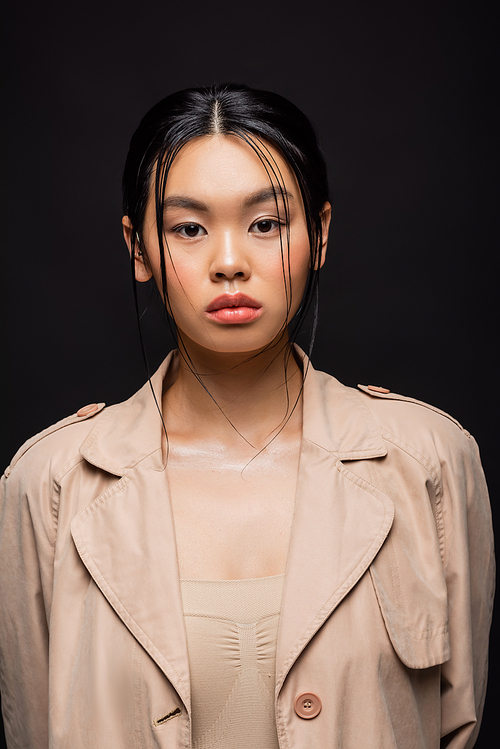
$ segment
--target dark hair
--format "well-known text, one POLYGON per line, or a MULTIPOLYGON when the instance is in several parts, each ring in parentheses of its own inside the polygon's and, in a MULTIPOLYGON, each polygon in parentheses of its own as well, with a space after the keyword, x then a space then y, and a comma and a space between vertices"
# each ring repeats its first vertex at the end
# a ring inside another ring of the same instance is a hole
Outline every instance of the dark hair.
POLYGON ((168 96, 155 105, 144 117, 132 138, 123 176, 123 207, 132 224, 132 269, 136 237, 141 237, 145 213, 154 174, 157 233, 159 242, 162 282, 166 304, 167 292, 162 206, 169 168, 182 147, 195 137, 217 134, 231 134, 242 138, 257 153, 271 181, 274 176, 284 199, 286 215, 288 210, 279 169, 266 145, 271 144, 283 155, 296 177, 304 205, 311 256, 310 270, 301 306, 295 317, 294 331, 298 331, 314 297, 315 311, 310 347, 312 349, 317 318, 317 289, 322 246, 322 229, 321 212, 329 196, 326 167, 313 127, 305 115, 293 104, 278 94, 232 83, 199 88, 186 89, 168 96))

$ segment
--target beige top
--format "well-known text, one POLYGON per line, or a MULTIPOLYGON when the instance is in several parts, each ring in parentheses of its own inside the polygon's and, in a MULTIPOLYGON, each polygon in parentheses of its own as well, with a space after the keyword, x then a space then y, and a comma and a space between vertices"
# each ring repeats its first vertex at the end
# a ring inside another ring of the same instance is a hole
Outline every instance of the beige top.
POLYGON ((276 645, 284 575, 243 580, 180 580, 188 644, 191 685, 193 724, 193 748, 200 749, 278 749, 274 704, 276 645))

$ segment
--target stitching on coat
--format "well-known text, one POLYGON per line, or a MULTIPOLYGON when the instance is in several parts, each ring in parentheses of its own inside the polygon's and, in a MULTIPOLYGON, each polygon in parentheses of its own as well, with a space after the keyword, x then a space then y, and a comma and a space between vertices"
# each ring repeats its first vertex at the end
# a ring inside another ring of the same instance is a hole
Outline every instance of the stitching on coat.
MULTIPOLYGON (((81 517, 82 519, 90 516, 101 507, 117 492, 121 491, 131 479, 131 472, 136 469, 139 464, 159 450, 156 447, 155 450, 143 458, 119 478, 110 486, 90 503, 85 507, 74 517, 72 522, 81 517)), ((83 456, 82 460, 100 470, 111 475, 116 475, 110 469, 104 468, 93 463, 89 463, 83 456)))
MULTIPOLYGON (((374 492, 379 492, 385 495, 389 499, 391 498, 372 481, 366 479, 360 476, 353 470, 347 469, 343 464, 343 459, 337 458, 337 463, 336 467, 343 476, 364 490, 367 485, 376 491, 374 492), (338 468, 339 464, 349 474, 346 475, 338 468)), ((376 494, 372 494, 373 497, 383 504, 376 494)), ((360 459, 364 462, 365 459, 360 459)), ((371 475, 370 478, 374 478, 371 475)))
POLYGON ((374 477, 374 473, 372 471, 372 466, 371 461, 368 461, 366 465, 367 465, 368 472, 370 480, 370 481, 374 486, 376 482, 376 480, 374 477))
MULTIPOLYGON (((448 635, 449 629, 447 624, 441 627, 431 628, 418 631, 412 630, 409 626, 405 626, 405 633, 411 640, 420 641, 429 639, 433 639, 437 636, 448 635)), ((370 577, 382 618, 389 638, 392 643, 392 637, 391 633, 393 630, 386 618, 386 609, 381 600, 378 587, 375 581, 372 569, 370 567, 370 577)), ((398 657, 404 662, 400 654, 398 652, 398 657)))
POLYGON ((82 448, 87 445, 92 446, 95 442, 97 438, 105 426, 107 421, 113 416, 115 409, 112 405, 105 412, 99 421, 94 424, 93 428, 89 432, 81 445, 82 448))
MULTIPOLYGON (((118 477, 123 477, 127 475, 143 462, 156 453, 161 452, 161 448, 156 447, 147 454, 139 458, 136 462, 131 465, 126 467, 122 466, 119 466, 109 463, 107 465, 105 461, 101 462, 90 460, 83 456, 83 459, 90 465, 106 473, 114 475, 118 477)), ((152 466, 152 470, 160 472, 164 471, 166 466, 162 464, 161 468, 157 469, 152 466)))
MULTIPOLYGON (((117 466, 110 463, 106 466, 105 462, 103 463, 88 459, 83 456, 86 461, 92 465, 108 473, 120 476, 133 469, 156 452, 163 450, 160 443, 160 447, 156 446, 148 453, 139 457, 132 465, 126 468, 123 466, 117 466)), ((103 418, 94 427, 89 433, 81 445, 80 450, 87 452, 93 448, 97 439, 100 435, 101 431, 106 427, 107 422, 103 414, 103 418)), ((113 406, 107 408, 105 413, 108 420, 114 415, 113 406)), ((160 470, 164 470, 166 466, 162 466, 160 470)), ((116 404, 119 406, 124 404, 116 404)))
POLYGON ((411 639, 416 640, 421 640, 428 639, 432 638, 437 635, 444 635, 448 634, 449 630, 448 624, 443 626, 430 629, 419 630, 413 630, 408 627, 407 626, 406 630, 411 639))
POLYGON ((428 461, 426 457, 410 444, 405 441, 388 430, 384 430, 384 438, 399 448, 422 465, 429 475, 435 487, 436 493, 442 493, 442 488, 437 474, 432 463, 428 461))
MULTIPOLYGON (((330 609, 332 600, 343 598, 354 586, 358 580, 357 574, 359 569, 363 567, 366 559, 371 556, 373 557, 372 552, 375 542, 373 542, 354 570, 349 575, 346 581, 333 593, 306 628, 303 633, 295 642, 290 651, 290 655, 284 663, 282 671, 284 677, 281 681, 281 686, 283 684, 295 658, 294 654, 300 641, 307 638, 311 639, 322 625, 316 626, 318 619, 322 619, 324 614, 330 609)), ((348 480, 362 488, 364 484, 371 486, 378 492, 378 489, 365 480, 347 471, 339 459, 336 467, 339 472, 348 480), (341 471, 339 465, 347 472, 341 471)), ((378 545, 377 551, 380 549, 386 536, 380 542, 379 538, 380 532, 386 521, 387 517, 387 511, 382 501, 376 495, 372 495, 382 506, 384 513, 379 527, 375 536, 378 545)), ((277 677, 277 685, 279 682, 277 677)))
POLYGON ((53 546, 55 547, 57 540, 57 534, 59 514, 61 488, 61 483, 65 476, 68 474, 84 460, 82 456, 78 454, 65 463, 61 469, 54 475, 52 484, 51 503, 53 546))
POLYGON ((443 492, 441 484, 432 464, 428 463, 425 457, 411 446, 400 438, 388 431, 384 431, 384 438, 399 448, 408 455, 419 463, 427 472, 432 482, 434 491, 434 495, 431 501, 434 506, 434 515, 441 557, 443 566, 445 566, 446 554, 446 545, 442 498, 443 492))
POLYGON ((109 487, 97 497, 88 505, 81 510, 73 519, 72 523, 78 518, 82 522, 93 514, 99 509, 116 493, 120 492, 130 481, 130 476, 124 476, 109 487))
POLYGON ((60 485, 65 476, 74 468, 86 460, 79 454, 77 454, 63 465, 59 470, 54 476, 54 481, 60 485))
POLYGON ((280 749, 285 749, 290 746, 289 744, 288 737, 286 732, 286 728, 280 723, 279 719, 283 720, 283 713, 280 705, 276 698, 276 706, 275 710, 276 714, 276 723, 278 738, 278 742, 280 749), (281 739, 284 739, 282 744, 281 739))
MULTIPOLYGON (((444 568, 445 560, 445 534, 444 521, 442 511, 442 491, 439 497, 436 493, 436 482, 439 486, 438 478, 434 481, 430 472, 426 465, 423 466, 432 479, 433 496, 431 498, 431 503, 433 506, 433 514, 435 521, 440 552, 441 560, 444 568)), ((398 580, 400 592, 400 598, 406 620, 406 610, 403 604, 401 582, 396 552, 393 540, 391 540, 391 547, 392 547, 397 568, 398 580)), ((393 442, 389 439, 390 433, 386 432, 384 436, 393 444, 394 444, 416 461, 417 458, 409 453, 397 442, 393 442)), ((413 639, 417 639, 410 632, 417 634, 420 632, 432 632, 435 630, 411 630, 407 627, 408 631, 413 639)), ((371 466, 378 477, 377 465, 373 461, 371 466)), ((395 596, 393 567, 391 562, 391 575, 393 578, 393 588, 395 596)), ((391 554, 388 558, 391 559, 391 554)), ((446 632, 448 631, 446 626, 446 632)))
POLYGON ((60 498, 60 486, 56 483, 55 478, 52 483, 51 500, 52 531, 52 544, 55 554, 55 550, 57 539, 57 534, 59 514, 60 498))
MULTIPOLYGON (((394 565, 390 562, 391 573, 391 577, 393 593, 394 597, 397 598, 397 594, 396 587, 394 572, 394 565)), ((389 560, 391 561, 391 546, 388 546, 388 550, 389 560)))
POLYGON ((412 397, 394 393, 382 393, 368 390, 368 386, 362 385, 358 385, 359 390, 372 398, 378 398, 384 400, 411 403, 428 409, 446 418, 456 425, 467 437, 471 436, 467 429, 464 428, 461 423, 448 413, 430 404, 412 397))
POLYGON ((401 582, 401 578, 397 556, 393 538, 391 536, 390 541, 390 546, 392 550, 394 558, 396 569, 396 573, 398 585, 399 597, 400 602, 403 613, 403 618, 406 623, 406 610, 403 599, 402 593, 401 582))
POLYGON ((81 423, 98 415, 102 412, 105 407, 105 403, 99 403, 99 410, 82 417, 78 417, 75 413, 51 425, 29 439, 20 447, 13 457, 9 465, 5 470, 5 476, 8 477, 17 464, 30 449, 46 438, 66 427, 75 424, 81 423))
MULTIPOLYGON (((406 620, 406 613, 402 595, 401 579, 394 541, 392 534, 389 534, 389 543, 388 547, 393 593, 396 599, 398 595, 399 590, 399 598, 404 616, 406 620), (396 571, 396 576, 394 573, 394 565, 392 562, 392 557, 393 555, 396 571), (396 577, 397 579, 397 585, 398 591, 396 588, 396 577)), ((373 481, 372 469, 376 477, 378 483, 380 484, 378 473, 373 462, 367 466, 373 481)))
MULTIPOLYGON (((119 609, 132 621, 147 642, 148 642, 149 646, 153 652, 157 653, 168 662, 173 671, 176 675, 183 686, 186 687, 185 683, 176 670, 151 641, 146 634, 129 613, 117 596, 115 596, 119 605, 119 609)), ((100 576, 110 591, 113 591, 107 580, 100 570, 92 555, 89 551, 85 542, 83 542, 88 555, 92 561, 100 576)), ((113 608, 115 608, 108 597, 100 587, 103 594, 113 608)))
MULTIPOLYGON (((117 606, 110 601, 110 596, 106 594, 100 585, 97 585, 114 610, 126 616, 120 618, 125 618, 132 622, 148 644, 149 648, 148 652, 154 653, 158 654, 156 658, 152 657, 161 669, 158 659, 158 655, 167 662, 185 689, 187 688, 185 683, 177 671, 153 643, 143 630, 137 623, 127 610, 116 594, 114 593, 112 588, 103 574, 89 550, 85 541, 82 539, 83 545, 88 556, 92 561, 100 577, 105 584, 107 588, 113 595, 116 599, 117 606)), ((75 538, 73 537, 75 545, 81 557, 82 557, 81 551, 75 538)), ((121 479, 118 483, 122 483, 125 479, 121 479)))
MULTIPOLYGON (((392 534, 389 534, 388 543, 389 560, 391 569, 391 576, 393 592, 395 599, 399 598, 403 615, 403 619, 407 627, 407 613, 403 598, 401 581, 401 577, 394 539, 392 534), (397 587, 396 584, 396 579, 397 581, 397 587), (393 557, 394 563, 392 560, 393 557)), ((369 467, 370 472, 372 467, 378 478, 378 476, 375 465, 369 467)))
POLYGON ((438 495, 434 490, 431 500, 434 507, 434 514, 441 558, 443 566, 444 568, 446 565, 445 561, 446 557, 446 542, 445 527, 443 513, 443 497, 442 493, 438 495))
POLYGON ((142 729, 142 696, 140 687, 141 683, 140 676, 142 649, 138 647, 137 643, 134 638, 133 647, 132 667, 133 677, 134 713, 135 723, 134 727, 135 741, 134 743, 142 749, 144 749, 144 733, 142 729), (139 743, 137 743, 137 735, 139 738, 139 743))

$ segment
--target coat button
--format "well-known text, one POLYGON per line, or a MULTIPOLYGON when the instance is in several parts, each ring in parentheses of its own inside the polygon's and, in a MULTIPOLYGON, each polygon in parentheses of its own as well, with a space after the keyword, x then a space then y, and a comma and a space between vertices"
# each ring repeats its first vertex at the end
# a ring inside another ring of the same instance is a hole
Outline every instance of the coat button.
POLYGON ((386 393, 384 394, 390 393, 390 390, 386 388, 378 386, 373 385, 369 385, 368 384, 367 389, 372 391, 382 393, 386 393))
POLYGON ((321 711, 322 705, 320 698, 315 693, 301 693, 295 698, 294 707, 296 713, 300 718, 307 719, 315 718, 321 711))
POLYGON ((99 407, 98 404, 94 403, 95 404, 90 404, 86 406, 79 409, 76 414, 78 417, 82 417, 87 416, 97 411, 99 407))

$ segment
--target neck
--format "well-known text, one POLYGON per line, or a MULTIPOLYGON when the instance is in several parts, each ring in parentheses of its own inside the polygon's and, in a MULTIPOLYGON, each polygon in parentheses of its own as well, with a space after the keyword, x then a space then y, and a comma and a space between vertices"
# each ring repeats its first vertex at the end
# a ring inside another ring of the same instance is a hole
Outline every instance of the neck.
POLYGON ((282 430, 295 429, 301 425, 301 402, 302 373, 287 338, 284 337, 265 350, 241 354, 212 352, 192 345, 179 347, 181 355, 177 380, 163 396, 163 409, 168 431, 180 436, 189 435, 215 439, 221 444, 247 443, 250 449, 260 450, 282 430))

